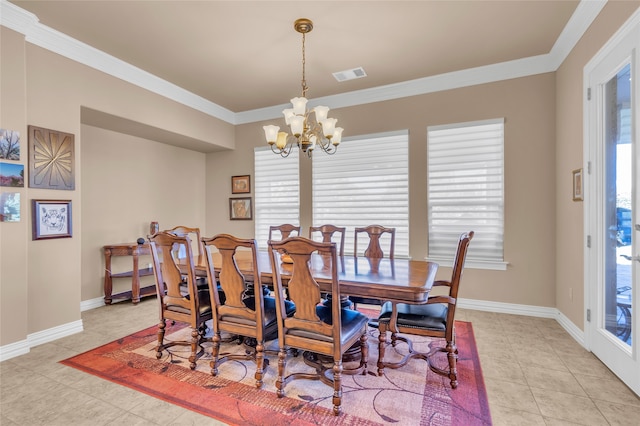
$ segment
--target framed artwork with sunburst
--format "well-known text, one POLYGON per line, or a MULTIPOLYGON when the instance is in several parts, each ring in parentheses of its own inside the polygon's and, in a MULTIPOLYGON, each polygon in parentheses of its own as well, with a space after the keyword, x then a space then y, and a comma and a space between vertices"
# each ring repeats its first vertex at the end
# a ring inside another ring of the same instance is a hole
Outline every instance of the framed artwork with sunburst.
POLYGON ((74 139, 74 134, 28 125, 29 160, 29 187, 34 188, 66 190, 75 190, 74 139))

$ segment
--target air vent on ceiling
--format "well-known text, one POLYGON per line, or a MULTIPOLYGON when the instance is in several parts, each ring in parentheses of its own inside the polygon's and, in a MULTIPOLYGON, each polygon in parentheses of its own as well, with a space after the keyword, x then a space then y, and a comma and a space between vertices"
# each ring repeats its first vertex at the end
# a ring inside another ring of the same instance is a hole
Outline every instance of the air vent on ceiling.
POLYGON ((368 76, 362 67, 352 69, 333 73, 334 78, 339 82, 361 78, 368 76))

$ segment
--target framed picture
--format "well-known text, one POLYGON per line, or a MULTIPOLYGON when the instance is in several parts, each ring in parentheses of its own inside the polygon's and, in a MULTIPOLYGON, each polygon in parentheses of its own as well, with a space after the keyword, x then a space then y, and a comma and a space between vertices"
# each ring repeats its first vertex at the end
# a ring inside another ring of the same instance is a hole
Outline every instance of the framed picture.
POLYGON ((17 187, 24 187, 24 165, 17 163, 12 163, 0 162, 0 186, 17 187))
POLYGON ((9 130, 5 129, 0 129, 0 159, 15 160, 17 161, 20 160, 20 136, 18 131, 9 130))
POLYGON ((243 175, 241 176, 232 176, 231 184, 232 186, 232 194, 251 193, 250 182, 250 175, 243 175))
POLYGON ((20 204, 20 193, 15 193, 5 192, 0 194, 0 222, 20 222, 21 205, 20 204))
POLYGON ((75 156, 74 145, 74 135, 62 132, 29 125, 28 129, 29 161, 29 187, 36 188, 62 190, 75 190, 75 169, 74 160, 75 156))
POLYGON ((584 198, 583 193, 583 182, 582 169, 577 169, 572 171, 573 179, 573 201, 583 201, 584 198))
POLYGON ((252 200, 250 196, 245 198, 229 198, 230 220, 252 220, 252 200))
POLYGON ((72 221, 71 200, 37 200, 33 199, 32 204, 33 212, 32 216, 33 224, 33 240, 61 238, 68 238, 72 237, 72 221))

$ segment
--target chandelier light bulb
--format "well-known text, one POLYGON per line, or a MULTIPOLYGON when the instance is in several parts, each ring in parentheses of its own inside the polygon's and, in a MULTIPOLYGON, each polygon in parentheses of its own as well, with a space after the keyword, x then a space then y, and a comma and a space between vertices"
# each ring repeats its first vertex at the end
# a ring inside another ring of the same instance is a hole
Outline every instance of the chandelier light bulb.
POLYGON ((336 127, 333 136, 331 140, 332 144, 335 146, 339 145, 341 143, 342 133, 344 129, 340 127, 336 127))
POLYGON ((268 126, 263 126, 263 131, 264 129, 266 139, 269 144, 271 144, 275 143, 278 136, 278 133, 280 128, 279 126, 271 125, 266 125, 268 126))
POLYGON ((332 138, 335 131, 335 126, 337 122, 337 119, 333 118, 327 118, 321 122, 323 130, 323 132, 324 136, 329 139, 332 138))
POLYGON ((276 147, 279 149, 284 149, 286 145, 288 136, 289 135, 285 132, 279 132, 277 136, 276 147))
POLYGON ((297 97, 290 100, 293 106, 293 111, 295 115, 305 115, 306 109, 306 105, 308 101, 305 97, 297 97))
POLYGON ((305 116, 303 115, 295 115, 290 118, 290 126, 292 134, 297 138, 299 138, 302 134, 304 129, 305 121, 305 116))
POLYGON ((322 123, 327 117, 329 109, 329 107, 323 106, 316 106, 314 109, 316 120, 318 123, 322 123))
POLYGON ((285 120, 286 125, 290 125, 290 120, 293 115, 294 115, 294 111, 293 108, 283 109, 283 113, 285 120))

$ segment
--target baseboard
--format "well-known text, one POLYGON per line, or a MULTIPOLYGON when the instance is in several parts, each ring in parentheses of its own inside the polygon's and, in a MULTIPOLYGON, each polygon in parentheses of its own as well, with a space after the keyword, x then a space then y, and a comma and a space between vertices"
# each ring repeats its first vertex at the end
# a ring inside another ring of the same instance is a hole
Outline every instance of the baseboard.
POLYGON ((458 298, 458 302, 457 306, 464 309, 469 309, 492 312, 538 317, 549 318, 556 318, 558 312, 556 308, 527 305, 514 304, 480 300, 458 298))
MULTIPOLYGON (((555 319, 571 337, 582 346, 585 347, 584 332, 580 329, 564 315, 555 308, 479 300, 458 298, 458 304, 460 308, 484 311, 555 319)), ((27 340, 0 346, 0 362, 18 356, 28 353, 31 347, 50 342, 83 331, 82 319, 67 324, 28 335, 27 340)), ((104 299, 101 297, 81 302, 81 311, 84 311, 104 306, 104 299)))
POLYGON ((22 355, 29 353, 30 349, 28 340, 24 340, 6 345, 0 347, 0 362, 22 355))
POLYGON ((42 344, 51 342, 83 331, 83 324, 82 320, 78 320, 72 322, 34 333, 28 335, 26 340, 24 340, 6 345, 0 347, 0 362, 22 355, 29 353, 31 348, 42 344))
POLYGON ((476 300, 459 298, 457 306, 461 308, 491 312, 538 317, 555 319, 560 325, 577 343, 586 348, 584 338, 584 331, 580 329, 563 314, 555 308, 505 303, 499 302, 476 300))
POLYGON ((82 312, 96 308, 100 307, 105 306, 104 299, 103 297, 100 297, 96 298, 83 301, 81 301, 81 305, 80 307, 82 312))
POLYGON ((558 311, 557 310, 556 320, 565 330, 568 333, 584 348, 586 349, 586 345, 584 331, 580 329, 570 320, 565 315, 558 311))
POLYGON ((83 324, 82 319, 45 330, 30 334, 26 336, 31 348, 42 344, 51 342, 61 338, 69 336, 83 331, 83 324))

